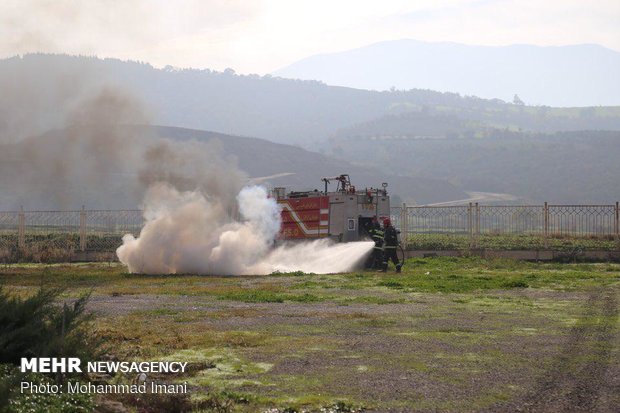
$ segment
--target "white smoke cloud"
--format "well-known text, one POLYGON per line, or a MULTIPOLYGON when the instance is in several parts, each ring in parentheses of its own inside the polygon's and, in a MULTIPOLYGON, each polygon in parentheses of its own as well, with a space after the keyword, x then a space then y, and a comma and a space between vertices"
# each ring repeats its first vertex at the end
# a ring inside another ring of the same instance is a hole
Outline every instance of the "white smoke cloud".
POLYGON ((371 242, 333 245, 327 239, 288 246, 273 247, 281 222, 279 205, 273 199, 268 197, 265 188, 256 186, 243 188, 237 197, 240 219, 234 220, 229 208, 225 207, 219 198, 210 198, 197 191, 180 192, 168 184, 156 183, 148 190, 145 199, 145 224, 138 238, 131 235, 125 235, 122 246, 117 249, 117 255, 132 273, 157 274, 175 274, 182 273, 232 275, 267 274, 277 271, 285 272, 298 271, 321 273, 332 273, 350 271, 363 261, 373 247, 371 242))
POLYGON ((238 195, 239 210, 243 222, 234 222, 221 228, 222 232, 218 238, 217 246, 210 251, 207 264, 204 268, 211 274, 249 274, 264 273, 269 270, 263 268, 261 261, 268 252, 279 230, 280 224, 280 210, 276 202, 272 199, 267 197, 267 191, 262 187, 245 187, 238 195))

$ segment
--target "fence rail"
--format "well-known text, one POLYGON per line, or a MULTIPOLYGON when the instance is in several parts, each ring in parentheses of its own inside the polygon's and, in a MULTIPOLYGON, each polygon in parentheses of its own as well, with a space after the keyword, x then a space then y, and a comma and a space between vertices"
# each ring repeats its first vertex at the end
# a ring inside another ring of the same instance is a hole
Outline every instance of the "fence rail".
MULTIPOLYGON (((409 206, 405 204, 391 209, 392 220, 401 231, 401 239, 407 247, 415 249, 475 249, 479 248, 514 249, 620 249, 620 218, 619 203, 610 205, 545 205, 497 206, 473 204, 458 206, 409 206)), ((128 233, 137 236, 144 223, 141 210, 88 210, 84 209, 71 211, 16 211, 0 212, 0 263, 18 259, 26 261, 59 260, 70 257, 77 251, 112 252, 122 243, 122 237, 128 233)))

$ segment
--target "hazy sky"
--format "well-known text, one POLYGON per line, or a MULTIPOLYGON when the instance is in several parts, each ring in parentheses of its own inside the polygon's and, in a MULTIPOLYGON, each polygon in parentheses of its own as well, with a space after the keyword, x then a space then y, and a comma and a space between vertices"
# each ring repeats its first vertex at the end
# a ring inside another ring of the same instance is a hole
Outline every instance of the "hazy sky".
POLYGON ((240 73, 267 73, 313 54, 345 50, 381 41, 407 38, 430 41, 447 41, 483 45, 504 45, 518 43, 545 45, 560 45, 584 43, 595 43, 620 51, 620 0, 612 0, 356 0, 246 0, 0 0, 0 57, 39 51, 89 55, 146 61, 160 67, 166 65, 222 70, 228 66, 240 73))

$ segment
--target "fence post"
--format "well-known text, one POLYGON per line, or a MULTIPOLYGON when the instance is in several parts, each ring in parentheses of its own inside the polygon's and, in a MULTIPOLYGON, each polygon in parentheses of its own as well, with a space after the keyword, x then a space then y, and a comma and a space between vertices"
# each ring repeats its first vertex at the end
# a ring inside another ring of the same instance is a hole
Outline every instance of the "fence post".
POLYGON ((615 205, 615 236, 618 247, 620 250, 620 202, 617 201, 615 205))
POLYGON ((18 248, 22 251, 25 247, 25 215, 23 207, 21 205, 20 210, 18 217, 18 248))
POLYGON ((475 205, 475 228, 474 243, 474 247, 477 249, 479 246, 480 223, 480 210, 478 202, 476 202, 475 205))
POLYGON ((403 244, 403 248, 407 250, 408 238, 408 214, 406 202, 402 204, 401 215, 401 239, 403 244))
POLYGON ((80 251, 85 251, 86 249, 86 215, 85 206, 83 205, 81 210, 80 213, 80 225, 79 229, 80 247, 80 251))
POLYGON ((549 213, 548 202, 544 202, 544 207, 543 211, 544 217, 544 227, 543 234, 544 248, 547 249, 548 247, 548 242, 549 222, 549 213))
POLYGON ((471 201, 468 206, 467 213, 467 223, 469 238, 469 248, 471 249, 473 245, 473 228, 472 211, 472 207, 473 205, 471 201))

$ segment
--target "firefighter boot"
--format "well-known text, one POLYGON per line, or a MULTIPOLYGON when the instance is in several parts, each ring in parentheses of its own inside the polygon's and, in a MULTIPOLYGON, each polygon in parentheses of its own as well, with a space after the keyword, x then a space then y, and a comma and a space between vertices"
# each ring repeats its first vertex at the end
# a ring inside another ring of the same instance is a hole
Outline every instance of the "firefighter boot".
POLYGON ((401 273, 402 264, 400 263, 396 265, 396 273, 401 273))
POLYGON ((383 262, 382 266, 380 271, 385 273, 386 272, 387 272, 388 263, 387 262, 383 262))

